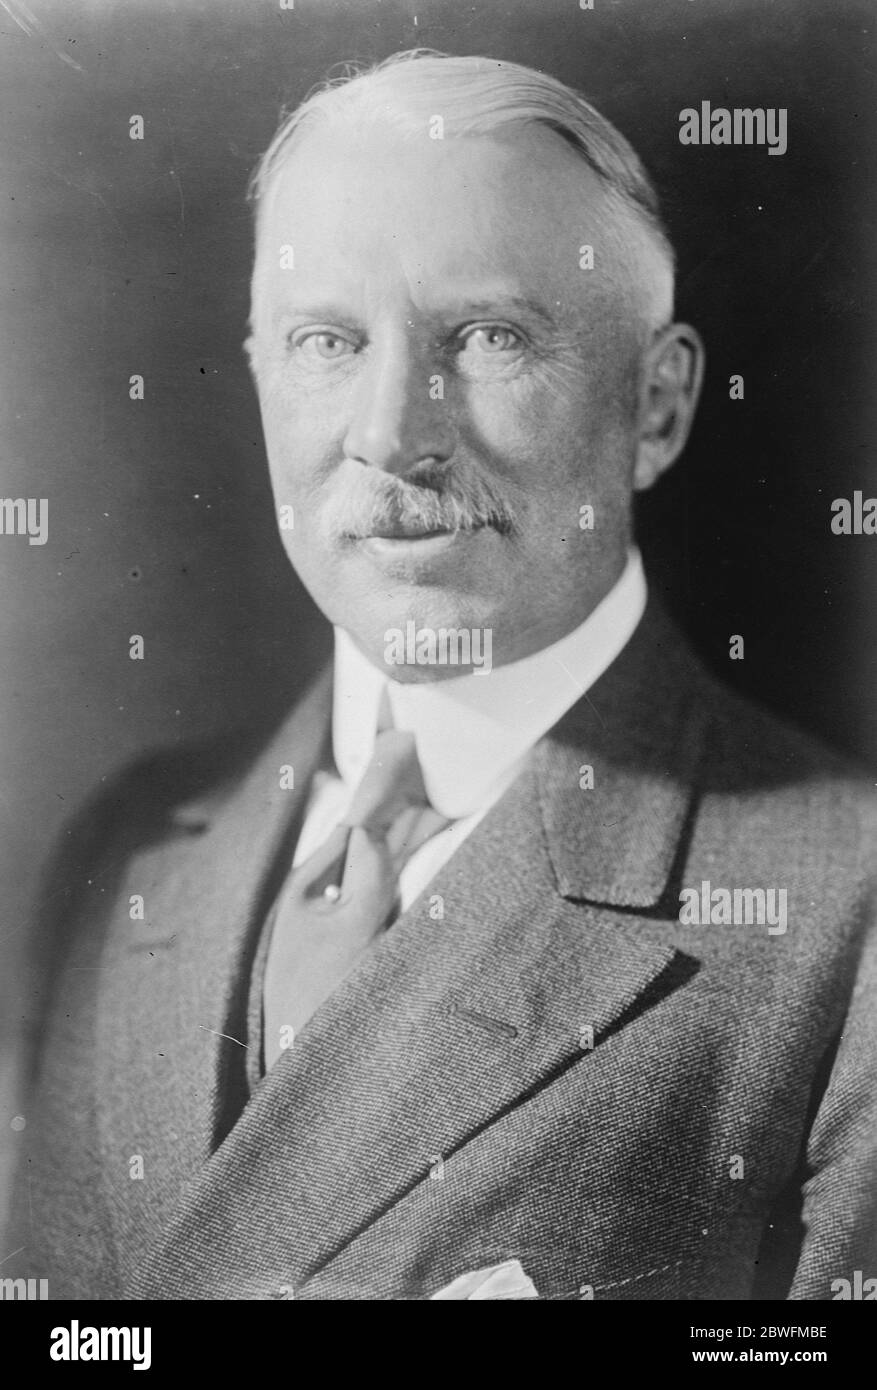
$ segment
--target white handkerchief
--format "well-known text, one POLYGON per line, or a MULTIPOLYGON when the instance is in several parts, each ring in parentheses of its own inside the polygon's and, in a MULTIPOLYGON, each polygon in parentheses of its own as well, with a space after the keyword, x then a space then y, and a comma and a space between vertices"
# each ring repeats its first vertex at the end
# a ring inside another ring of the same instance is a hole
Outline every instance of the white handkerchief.
POLYGON ((523 1269, 519 1260, 513 1259, 500 1264, 465 1273, 431 1296, 429 1301, 438 1300, 508 1300, 539 1299, 538 1291, 523 1269))

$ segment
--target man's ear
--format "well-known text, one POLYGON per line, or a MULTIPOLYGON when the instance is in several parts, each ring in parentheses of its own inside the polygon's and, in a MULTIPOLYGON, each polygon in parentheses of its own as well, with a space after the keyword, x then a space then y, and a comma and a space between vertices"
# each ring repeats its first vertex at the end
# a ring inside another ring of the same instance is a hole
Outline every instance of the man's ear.
POLYGON ((695 329, 685 324, 675 323, 657 333, 646 350, 642 361, 638 406, 638 440, 633 480, 634 490, 647 490, 671 466, 683 449, 691 428, 702 384, 705 359, 703 344, 695 329))

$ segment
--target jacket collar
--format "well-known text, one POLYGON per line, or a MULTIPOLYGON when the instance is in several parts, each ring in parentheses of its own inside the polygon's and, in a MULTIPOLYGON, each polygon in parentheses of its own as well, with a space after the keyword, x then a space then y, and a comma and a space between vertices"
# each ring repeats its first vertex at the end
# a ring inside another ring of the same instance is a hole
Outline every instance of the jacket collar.
POLYGON ((541 813, 559 892, 567 898, 631 909, 657 908, 672 889, 671 874, 691 807, 692 788, 697 781, 707 727, 704 672, 660 604, 652 598, 630 643, 606 673, 555 727, 539 748, 541 813))

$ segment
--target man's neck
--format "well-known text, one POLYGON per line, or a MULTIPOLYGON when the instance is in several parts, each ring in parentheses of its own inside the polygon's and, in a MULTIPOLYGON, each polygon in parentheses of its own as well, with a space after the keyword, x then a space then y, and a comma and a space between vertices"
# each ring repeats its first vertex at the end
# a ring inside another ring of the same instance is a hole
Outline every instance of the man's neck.
POLYGON ((479 676, 469 671, 437 683, 400 683, 368 662, 347 633, 336 628, 335 673, 333 704, 333 744, 336 764, 343 779, 355 783, 370 759, 381 698, 387 690, 394 726, 414 732, 430 800, 444 815, 468 815, 516 766, 537 740, 590 688, 623 649, 639 622, 646 602, 646 584, 638 551, 631 551, 622 575, 597 607, 571 632, 530 655, 479 676))

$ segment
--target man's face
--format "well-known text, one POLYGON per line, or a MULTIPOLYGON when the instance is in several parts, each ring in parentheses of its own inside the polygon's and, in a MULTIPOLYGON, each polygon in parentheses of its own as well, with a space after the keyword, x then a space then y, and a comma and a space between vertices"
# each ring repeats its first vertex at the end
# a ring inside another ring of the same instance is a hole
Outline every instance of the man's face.
MULTIPOLYGON (((514 660, 552 642, 580 623, 620 573, 628 541, 638 356, 635 325, 607 278, 613 255, 604 228, 604 196, 585 165, 551 132, 530 126, 497 135, 444 140, 401 138, 387 130, 312 130, 287 159, 265 203, 258 247, 251 347, 282 539, 296 571, 328 619, 348 630, 362 651, 382 667, 388 628, 491 629, 494 666, 514 660), (583 268, 580 247, 594 247, 594 269, 583 268), (594 509, 593 529, 579 525, 586 505, 594 509)), ((396 679, 427 679, 459 674, 460 668, 418 665, 389 671, 396 679)))

